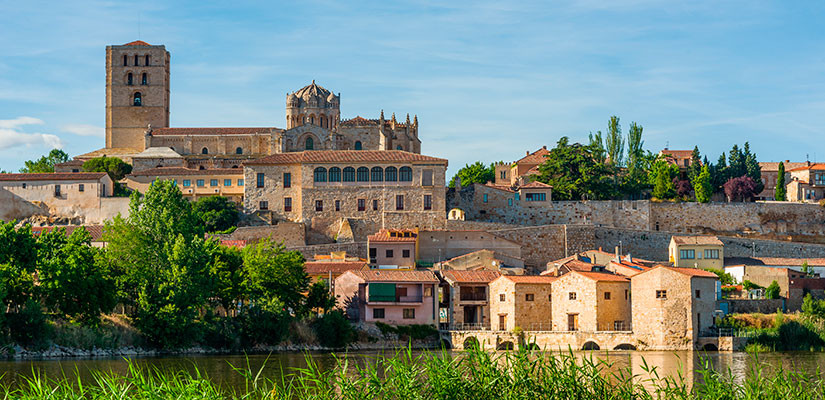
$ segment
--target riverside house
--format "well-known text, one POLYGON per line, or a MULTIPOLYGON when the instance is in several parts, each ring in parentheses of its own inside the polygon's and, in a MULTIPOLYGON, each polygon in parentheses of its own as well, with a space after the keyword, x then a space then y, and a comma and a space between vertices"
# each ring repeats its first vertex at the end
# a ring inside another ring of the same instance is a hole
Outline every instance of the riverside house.
POLYGON ((439 281, 433 272, 429 271, 369 270, 349 270, 335 279, 334 292, 338 307, 343 308, 351 320, 359 322, 380 322, 396 325, 407 325, 420 324, 435 325, 437 320, 437 302, 434 296, 437 292, 439 281))
POLYGON ((552 306, 553 310, 553 329, 564 331, 583 331, 587 332, 606 331, 630 331, 631 310, 630 289, 630 280, 624 276, 602 272, 573 271, 558 278, 553 284, 552 306))
POLYGON ((489 283, 502 275, 498 271, 488 270, 448 270, 437 272, 444 279, 441 287, 442 291, 440 309, 440 313, 446 314, 447 320, 442 322, 447 323, 450 329, 490 329, 490 308, 489 283))
POLYGON ((557 278, 549 276, 529 276, 503 275, 489 283, 491 323, 492 329, 502 331, 512 331, 517 327, 525 331, 530 330, 538 331, 545 330, 551 330, 551 285, 557 278))
POLYGON ((723 269, 724 251, 724 244, 715 236, 672 236, 669 247, 669 258, 675 267, 690 267, 704 269, 711 268, 720 270, 723 269))

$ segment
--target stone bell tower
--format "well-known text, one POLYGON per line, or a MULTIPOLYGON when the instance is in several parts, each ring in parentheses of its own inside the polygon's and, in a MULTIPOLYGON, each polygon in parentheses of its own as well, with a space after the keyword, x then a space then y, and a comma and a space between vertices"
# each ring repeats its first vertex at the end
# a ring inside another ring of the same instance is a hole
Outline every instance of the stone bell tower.
POLYGON ((142 41, 136 41, 121 45, 111 45, 106 47, 106 115, 105 148, 126 148, 141 151, 145 149, 145 132, 150 124, 154 128, 169 127, 170 81, 170 55, 163 45, 151 45, 142 41))

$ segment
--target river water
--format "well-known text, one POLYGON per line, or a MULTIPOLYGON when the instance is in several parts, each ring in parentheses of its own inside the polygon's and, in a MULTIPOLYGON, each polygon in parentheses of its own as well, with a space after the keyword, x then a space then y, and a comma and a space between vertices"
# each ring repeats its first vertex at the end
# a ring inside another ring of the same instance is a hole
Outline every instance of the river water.
MULTIPOLYGON (((616 368, 630 368, 635 375, 648 376, 643 369, 644 362, 655 368, 660 376, 684 376, 689 386, 698 378, 698 370, 708 361, 715 370, 725 371, 730 370, 735 377, 742 379, 754 363, 766 364, 771 368, 781 367, 788 369, 811 371, 825 370, 825 353, 801 352, 779 352, 759 354, 758 359, 746 353, 663 352, 613 351, 609 352, 576 352, 579 356, 595 355, 615 363, 616 368)), ((263 367, 263 376, 276 379, 285 371, 307 366, 306 357, 312 357, 321 368, 332 368, 336 362, 336 356, 329 353, 280 353, 268 355, 216 355, 137 358, 133 360, 140 365, 159 368, 164 370, 197 369, 223 386, 243 391, 245 380, 233 367, 249 368, 256 372, 263 367)), ((78 376, 86 383, 94 382, 91 371, 100 370, 123 374, 127 373, 128 362, 121 358, 100 358, 82 360, 0 361, 0 381, 5 385, 15 386, 34 373, 53 378, 67 377, 71 380, 78 376)), ((391 351, 379 352, 360 352, 337 355, 362 363, 382 354, 387 356, 395 354, 391 351)))

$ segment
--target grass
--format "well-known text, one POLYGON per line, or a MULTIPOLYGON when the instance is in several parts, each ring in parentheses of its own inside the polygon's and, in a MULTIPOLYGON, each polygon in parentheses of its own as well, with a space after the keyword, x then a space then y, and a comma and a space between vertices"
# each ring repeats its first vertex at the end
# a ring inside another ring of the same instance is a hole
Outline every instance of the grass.
POLYGON ((594 357, 524 351, 501 353, 491 353, 479 350, 453 354, 414 353, 408 349, 391 356, 380 356, 358 363, 342 358, 330 369, 323 369, 308 356, 307 367, 293 370, 274 381, 262 377, 263 368, 255 372, 248 367, 239 367, 235 370, 245 378, 246 386, 240 390, 227 390, 215 384, 203 372, 167 371, 130 364, 129 373, 122 375, 97 372, 91 385, 65 378, 51 379, 36 374, 15 387, 0 387, 0 397, 8 399, 345 399, 508 399, 732 399, 821 399, 825 394, 825 385, 818 372, 798 372, 774 369, 768 373, 763 365, 756 361, 743 382, 736 381, 730 372, 716 372, 707 363, 700 369, 701 379, 691 387, 681 375, 673 377, 659 377, 655 368, 644 365, 645 376, 633 376, 628 368, 616 368, 614 364, 594 357))

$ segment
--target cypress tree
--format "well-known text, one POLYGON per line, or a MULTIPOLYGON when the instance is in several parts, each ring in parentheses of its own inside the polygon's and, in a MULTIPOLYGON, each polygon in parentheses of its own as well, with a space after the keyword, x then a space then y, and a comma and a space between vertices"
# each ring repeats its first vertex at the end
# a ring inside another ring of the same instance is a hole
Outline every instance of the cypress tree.
POLYGON ((780 201, 786 201, 785 175, 785 170, 784 163, 780 161, 778 168, 778 174, 776 182, 775 195, 775 200, 780 201))

